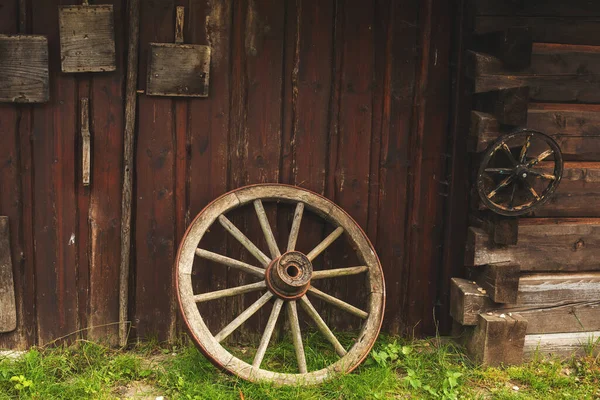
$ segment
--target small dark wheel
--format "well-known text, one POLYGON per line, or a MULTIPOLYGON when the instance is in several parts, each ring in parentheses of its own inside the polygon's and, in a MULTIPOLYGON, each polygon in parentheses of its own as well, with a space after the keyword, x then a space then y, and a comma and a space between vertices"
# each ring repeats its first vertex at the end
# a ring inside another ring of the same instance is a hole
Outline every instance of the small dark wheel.
POLYGON ((536 131, 524 129, 503 136, 494 142, 486 152, 480 166, 477 177, 477 187, 480 198, 486 207, 498 214, 508 216, 517 216, 529 213, 546 203, 557 188, 562 177, 563 169, 563 160, 559 146, 552 138, 545 134, 536 131))

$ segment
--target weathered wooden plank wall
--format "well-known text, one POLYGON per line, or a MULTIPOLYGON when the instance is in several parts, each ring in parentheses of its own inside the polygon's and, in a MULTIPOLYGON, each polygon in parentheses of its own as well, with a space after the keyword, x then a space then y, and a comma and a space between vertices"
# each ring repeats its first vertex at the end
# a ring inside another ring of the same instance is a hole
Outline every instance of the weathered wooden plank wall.
MULTIPOLYGON (((388 284, 386 327, 389 332, 434 333, 434 307, 448 304, 445 295, 438 299, 440 283, 449 280, 450 273, 441 274, 443 213, 447 190, 446 171, 452 73, 450 62, 456 10, 448 1, 268 0, 154 0, 141 2, 138 123, 136 132, 130 314, 134 335, 170 340, 178 330, 171 271, 178 244, 190 220, 216 196, 242 185, 261 182, 281 182, 308 188, 333 199, 350 213, 367 232, 381 258, 388 284), (173 42, 175 6, 185 5, 185 42, 212 46, 209 98, 203 99, 151 97, 145 94, 148 42, 173 42)), ((127 8, 124 0, 105 1, 114 5, 118 70, 112 73, 72 75, 60 73, 57 5, 77 2, 46 0, 27 4, 24 32, 49 35, 52 100, 47 104, 32 106, 0 105, 0 133, 4 144, 0 174, 0 214, 10 216, 20 327, 15 333, 0 335, 0 347, 21 347, 35 343, 43 344, 80 330, 79 335, 93 339, 108 337, 117 342, 120 210, 127 8), (91 98, 92 168, 91 187, 82 186, 78 103, 81 97, 91 98)), ((239 274, 208 268, 197 284, 201 291, 243 281, 239 274)), ((19 0, 0 0, 0 32, 18 33, 19 0)), ((218 326, 245 306, 238 298, 216 302, 211 311, 218 326)), ((217 229, 219 236, 207 245, 215 251, 249 257, 217 229)), ((322 223, 307 218, 302 228, 310 233, 305 246, 327 233, 322 223)), ((234 222, 254 235, 260 232, 244 214, 232 215, 234 222)), ((268 217, 284 232, 291 222, 267 206, 268 217)), ((334 293, 353 293, 342 281, 330 287, 334 293)), ((339 327, 349 323, 331 315, 339 327)), ((332 264, 331 256, 322 262, 332 264)))

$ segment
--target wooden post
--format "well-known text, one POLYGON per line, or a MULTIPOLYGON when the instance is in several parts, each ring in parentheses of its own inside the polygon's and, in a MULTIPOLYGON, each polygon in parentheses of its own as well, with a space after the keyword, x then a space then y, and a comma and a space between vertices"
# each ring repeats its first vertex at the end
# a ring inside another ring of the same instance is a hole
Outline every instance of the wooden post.
POLYGON ((496 366, 502 364, 518 364, 522 362, 527 322, 523 317, 516 313, 502 314, 485 313, 478 316, 478 323, 471 337, 467 338, 466 344, 467 352, 477 361, 487 366, 496 366))
POLYGON ((134 159, 133 145, 134 141, 137 97, 136 98, 139 34, 139 0, 131 0, 129 4, 129 35, 126 86, 125 121, 124 140, 123 179, 122 204, 121 231, 121 253, 119 295, 119 341, 121 346, 127 345, 128 331, 127 323, 128 317, 129 274, 130 260, 131 229, 132 187, 134 159))

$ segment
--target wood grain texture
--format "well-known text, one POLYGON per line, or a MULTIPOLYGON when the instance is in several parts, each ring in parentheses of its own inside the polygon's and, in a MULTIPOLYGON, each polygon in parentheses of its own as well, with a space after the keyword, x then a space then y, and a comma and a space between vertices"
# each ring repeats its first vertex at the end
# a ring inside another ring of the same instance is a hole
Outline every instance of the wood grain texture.
POLYGON ((120 244, 119 293, 119 342, 121 346, 125 346, 127 342, 128 330, 127 322, 129 313, 129 296, 132 232, 133 184, 134 158, 134 144, 136 121, 137 94, 136 92, 138 73, 139 25, 140 19, 140 5, 138 0, 132 0, 129 4, 127 15, 129 24, 128 36, 126 81, 123 146, 123 151, 121 209, 120 244))
MULTIPOLYGON (((10 222, 11 240, 11 257, 14 267, 13 274, 17 315, 17 330, 0 335, 0 347, 25 350, 36 343, 37 333, 37 324, 35 310, 35 274, 33 236, 32 164, 30 135, 31 121, 31 106, 17 107, 13 104, 0 104, 0 137, 2 137, 3 150, 0 155, 0 214, 8 216, 10 222)), ((23 1, 11 0, 0 0, 2 8, 0 15, 0 33, 9 34, 18 32, 27 34, 27 26, 21 21, 27 15, 23 1)))
POLYGON ((506 303, 511 304, 516 303, 519 289, 520 265, 513 263, 499 263, 471 268, 467 270, 467 277, 475 282, 486 291, 491 300, 497 303, 506 303))
MULTIPOLYGON (((138 103, 139 122, 135 163, 136 172, 134 185, 137 191, 134 206, 137 210, 134 221, 135 231, 134 245, 135 251, 135 297, 136 301, 134 316, 136 332, 141 337, 156 336, 161 340, 168 340, 172 337, 175 319, 172 309, 174 298, 172 291, 172 274, 168 266, 173 265, 175 253, 175 205, 174 201, 175 177, 174 173, 175 159, 174 109, 172 100, 168 98, 141 96, 138 103)), ((146 77, 140 73, 148 68, 145 61, 150 59, 148 55, 152 48, 149 42, 165 42, 173 40, 175 1, 140 2, 140 58, 142 66, 138 78, 141 82, 146 77), (145 26, 156 26, 160 29, 144 29, 145 26)))
POLYGON ((445 196, 446 159, 440 155, 446 153, 447 135, 430 135, 430 132, 446 132, 449 120, 450 78, 450 71, 447 67, 450 61, 450 37, 448 33, 453 22, 451 4, 446 1, 429 1, 420 3, 419 20, 420 37, 419 42, 421 52, 418 64, 416 89, 413 106, 414 110, 413 132, 409 145, 411 149, 408 186, 409 190, 407 237, 408 273, 403 278, 406 285, 407 301, 404 305, 406 318, 405 325, 408 333, 415 327, 419 331, 427 332, 436 329, 432 310, 435 306, 434 295, 438 288, 438 267, 441 259, 442 219, 445 196), (430 113, 435 113, 437 118, 429 118, 430 113))
POLYGON ((483 292, 483 288, 473 281, 460 278, 452 278, 450 290, 450 313, 454 320, 463 325, 476 325, 478 320, 478 315, 491 308, 493 303, 489 297, 483 292))
MULTIPOLYGON (((585 348, 590 342, 597 341, 600 336, 600 331, 590 331, 592 332, 569 333, 540 334, 528 335, 525 337, 524 350, 524 357, 530 359, 542 355, 550 355, 564 358, 568 358, 579 355, 579 356, 586 355, 585 348)), ((597 356, 598 352, 597 346, 593 353, 597 356)))
POLYGON ((115 33, 113 4, 105 4, 107 5, 59 6, 58 13, 60 34, 61 70, 66 73, 83 72, 103 72, 116 70, 115 33))
POLYGON ((9 220, 7 216, 0 216, 0 333, 11 332, 17 328, 17 314, 15 296, 15 291, 13 275, 13 266, 11 254, 9 220))
MULTIPOLYGON (((566 162, 564 165, 563 176, 559 187, 548 202, 542 207, 534 211, 532 215, 538 217, 600 217, 600 210, 597 205, 600 204, 600 163, 596 162, 566 162)), ((545 172, 551 172, 552 168, 541 162, 539 170, 545 172)))
POLYGON ((600 219, 594 218, 569 218, 559 219, 532 218, 520 220, 518 244, 514 246, 497 246, 491 245, 487 234, 478 228, 470 228, 465 259, 465 265, 483 265, 495 263, 512 261, 520 264, 522 271, 575 271, 600 270, 600 219))
POLYGON ((146 94, 154 96, 174 96, 197 97, 207 97, 209 92, 209 73, 211 49, 207 46, 201 45, 191 45, 163 43, 150 43, 147 80, 146 94))
MULTIPOLYGON (((529 103, 527 111, 527 118, 526 127, 550 135, 560 146, 565 161, 600 161, 600 131, 597 127, 600 122, 600 109, 599 105, 581 104, 565 104, 529 103)), ((473 111, 469 139, 469 151, 480 152, 485 151, 500 135, 509 133, 510 129, 500 127, 496 118, 491 114, 473 111)))
POLYGON ((0 37, 0 102, 33 103, 43 103, 49 100, 48 41, 45 36, 35 35, 2 35, 0 37))
POLYGON ((474 2, 477 15, 502 16, 537 16, 578 17, 600 16, 600 4, 594 1, 588 0, 567 3, 562 0, 534 0, 524 1, 502 0, 479 0, 474 2))
POLYGON ((466 349, 469 354, 478 362, 487 366, 497 366, 503 364, 509 365, 514 364, 521 364, 523 357, 523 350, 526 336, 527 320, 518 314, 506 315, 497 315, 479 314, 477 325, 471 337, 467 339, 466 349))
POLYGON ((82 172, 82 182, 84 186, 89 186, 90 184, 91 155, 91 149, 89 123, 89 98, 82 98, 80 101, 80 133, 82 141, 81 151, 82 155, 81 160, 82 158, 81 168, 82 172))
POLYGON ((452 316, 463 325, 473 325, 477 323, 478 314, 492 312, 496 315, 518 313, 528 321, 527 334, 566 332, 580 332, 600 329, 600 316, 598 312, 600 305, 598 294, 599 277, 597 273, 581 273, 563 274, 524 274, 518 280, 518 293, 514 304, 501 304, 493 303, 486 293, 482 293, 479 285, 463 279, 453 278, 453 286, 455 290, 452 299, 452 316))
POLYGON ((473 64, 472 76, 475 80, 475 92, 480 93, 495 90, 526 86, 530 87, 530 98, 534 101, 573 102, 594 103, 600 101, 597 92, 597 79, 600 60, 600 46, 584 46, 549 44, 538 43, 533 46, 530 66, 518 71, 508 71, 501 60, 488 54, 473 52, 468 52, 473 64))
MULTIPOLYGON (((124 140, 130 133, 131 115, 128 110, 135 95, 129 88, 123 97, 123 88, 130 83, 126 81, 126 58, 125 54, 127 43, 119 40, 116 44, 115 73, 94 75, 90 86, 91 106, 91 123, 94 129, 93 134, 91 189, 88 209, 80 210, 80 214, 87 215, 89 226, 88 236, 89 244, 89 300, 88 337, 93 340, 101 340, 113 346, 118 344, 119 298, 120 282, 121 226, 123 193, 122 191, 126 180, 122 178, 130 164, 125 165, 124 148, 124 140), (127 131, 124 124, 128 124, 127 131)), ((112 0, 115 13, 115 36, 125 37, 127 26, 125 17, 127 10, 121 2, 112 0)), ((136 22, 132 19, 127 18, 128 23, 132 24, 131 29, 135 29, 136 22)))
MULTIPOLYGON (((75 157, 78 120, 76 91, 77 85, 74 77, 57 73, 50 82, 51 102, 33 109, 32 139, 34 219, 34 233, 36 272, 36 309, 38 324, 38 344, 43 345, 61 338, 71 340, 78 338, 73 334, 81 328, 79 322, 77 268, 77 201, 75 189, 76 175, 78 168, 75 157)), ((60 67, 59 34, 58 20, 48 16, 55 15, 59 0, 37 3, 31 10, 32 30, 48 36, 49 50, 49 63, 51 71, 58 71, 60 67)))
POLYGON ((475 25, 474 32, 480 34, 497 31, 501 31, 507 29, 512 26, 523 26, 531 28, 533 42, 539 42, 569 44, 600 45, 600 38, 595 34, 600 26, 600 17, 589 16, 575 17, 548 17, 504 16, 478 16, 475 20, 475 25))
MULTIPOLYGON (((211 96, 207 99, 194 98, 189 100, 188 119, 189 140, 187 145, 188 157, 188 169, 186 179, 189 200, 184 223, 188 224, 191 219, 215 198, 226 192, 228 188, 229 158, 228 150, 230 143, 229 132, 230 120, 231 82, 233 78, 230 74, 231 55, 230 48, 231 33, 232 3, 226 0, 214 0, 207 2, 203 0, 194 0, 190 5, 188 13, 189 21, 187 27, 186 36, 191 43, 208 43, 211 48, 211 96)), ((207 279, 198 279, 196 288, 200 292, 223 289, 227 284, 227 269, 220 266, 213 266, 202 260, 196 260, 197 272, 207 279)), ((217 329, 223 327, 231 319, 225 301, 218 301, 210 305, 215 312, 213 318, 208 323, 211 328, 217 329)), ((211 250, 220 254, 227 254, 227 232, 216 232, 205 245, 211 250)), ((178 135, 177 139, 178 143, 185 140, 178 135)), ((200 310, 207 310, 204 306, 200 304, 200 310)))

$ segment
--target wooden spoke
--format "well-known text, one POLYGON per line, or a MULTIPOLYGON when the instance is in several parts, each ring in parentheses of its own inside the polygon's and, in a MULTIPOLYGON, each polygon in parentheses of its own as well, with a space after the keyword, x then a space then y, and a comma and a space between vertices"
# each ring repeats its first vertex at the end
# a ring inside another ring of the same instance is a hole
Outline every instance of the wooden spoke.
POLYGON ((253 361, 253 367, 260 368, 263 359, 267 348, 276 325, 277 320, 279 316, 283 303, 283 299, 277 299, 274 304, 258 348, 253 361))
POLYGON ((254 200, 254 205, 261 227, 269 248, 271 254, 272 260, 282 255, 281 254, 272 231, 265 211, 261 199, 254 200))
POLYGON ((220 215, 218 218, 222 226, 244 246, 263 266, 267 267, 272 259, 268 257, 259 249, 228 219, 224 215, 220 215))
POLYGON ((501 168, 487 168, 486 167, 485 172, 491 173, 495 173, 505 175, 509 175, 513 173, 513 170, 509 169, 501 168))
POLYGON ((510 149, 506 143, 502 143, 502 148, 507 155, 509 159, 513 165, 517 165, 518 163, 516 159, 514 157, 511 150, 510 149))
POLYGON ((342 357, 347 353, 341 344, 320 316, 317 311, 307 297, 305 295, 300 298, 301 303, 300 303, 303 308, 315 322, 319 330, 333 346, 337 354, 342 357))
POLYGON ((202 258, 212 261, 234 268, 239 269, 252 275, 260 277, 264 277, 265 273, 264 269, 259 268, 243 262, 238 260, 233 259, 222 255, 198 248, 195 252, 195 254, 202 258))
POLYGON ((366 312, 331 295, 325 293, 311 286, 308 290, 309 292, 322 300, 331 304, 343 310, 360 318, 365 319, 370 315, 366 312))
POLYGON ((361 274, 368 271, 368 266, 357 266, 355 267, 351 267, 335 269, 317 271, 313 271, 313 274, 311 278, 313 280, 329 278, 344 276, 361 274))
POLYGON ((514 175, 512 175, 506 178, 493 190, 486 196, 490 199, 494 197, 497 193, 498 191, 507 186, 515 179, 514 175))
POLYGON ((510 200, 509 201, 509 208, 511 208, 511 210, 514 206, 514 200, 516 192, 517 185, 515 184, 513 187, 510 200))
POLYGON ((529 149, 531 143, 531 139, 532 135, 528 135, 526 138, 526 141, 521 150, 520 154, 519 161, 521 164, 525 163, 526 158, 528 149, 529 149))
POLYGON ((222 342, 226 338, 247 320, 253 315, 273 297, 273 295, 271 292, 267 292, 248 308, 244 311, 224 328, 214 337, 218 342, 222 342))
POLYGON ((264 289, 267 287, 265 281, 255 283, 232 288, 215 291, 201 294, 194 296, 194 301, 198 303, 237 295, 247 293, 264 289))
POLYGON ((556 178, 556 176, 552 174, 549 174, 541 172, 531 169, 528 170, 529 173, 538 177, 547 179, 551 180, 555 180, 556 178))
POLYGON ((311 251, 306 257, 311 261, 312 261, 320 254, 330 246, 344 231, 343 227, 338 227, 311 251))
POLYGON ((530 168, 536 165, 540 162, 547 158, 549 156, 553 154, 555 152, 554 151, 550 149, 548 150, 547 150, 542 153, 534 159, 530 161, 527 165, 528 168, 530 168))
POLYGON ((296 207, 294 215, 291 229, 287 247, 287 252, 295 250, 296 243, 297 241, 304 208, 304 203, 298 202, 296 207))
POLYGON ((528 181, 525 180, 523 181, 525 185, 528 189, 531 194, 533 195, 536 200, 539 200, 540 198, 539 194, 537 193, 533 187, 532 187, 528 181))
POLYGON ((289 322, 298 365, 299 373, 307 373, 307 368, 305 355, 301 333, 297 311, 296 301, 287 301, 287 313, 289 322))

